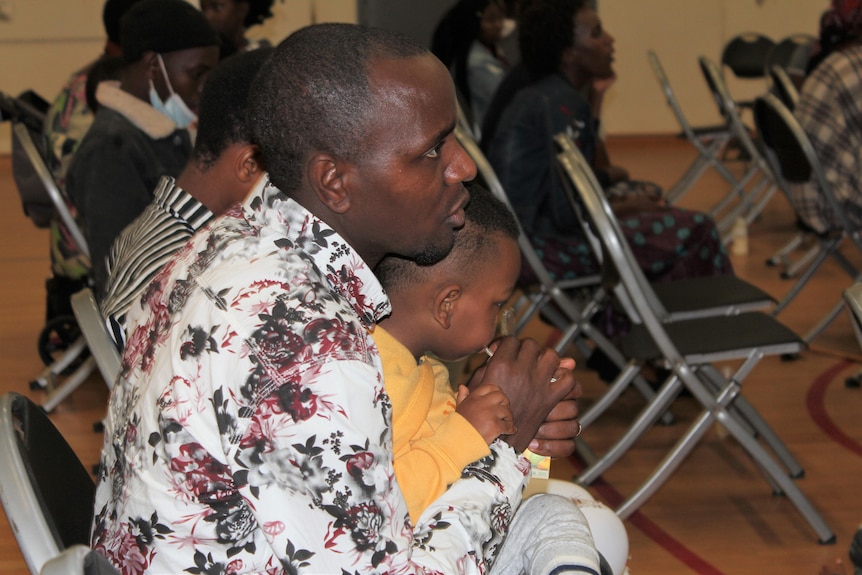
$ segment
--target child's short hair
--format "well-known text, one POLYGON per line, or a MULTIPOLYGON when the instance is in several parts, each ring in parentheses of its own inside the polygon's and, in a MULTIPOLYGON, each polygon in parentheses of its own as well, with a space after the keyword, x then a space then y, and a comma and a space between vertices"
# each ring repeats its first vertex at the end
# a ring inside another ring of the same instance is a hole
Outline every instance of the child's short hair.
POLYGON ((471 182, 465 184, 470 193, 470 200, 465 209, 465 226, 457 232, 454 245, 450 253, 440 262, 431 266, 421 266, 414 261, 396 256, 386 256, 374 270, 385 290, 391 292, 422 280, 444 265, 460 271, 467 275, 474 269, 478 268, 477 263, 488 258, 493 258, 494 236, 499 234, 517 241, 519 234, 519 228, 514 215, 505 203, 498 199, 489 191, 477 183, 471 182))

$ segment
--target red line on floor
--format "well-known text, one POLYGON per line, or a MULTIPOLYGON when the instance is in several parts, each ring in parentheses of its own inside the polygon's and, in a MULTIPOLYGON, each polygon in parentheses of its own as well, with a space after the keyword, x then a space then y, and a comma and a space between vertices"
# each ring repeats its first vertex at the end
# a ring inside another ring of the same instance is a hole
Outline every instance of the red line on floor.
MULTIPOLYGON (((664 530, 656 523, 640 511, 636 511, 627 518, 627 522, 634 526, 678 560, 700 575, 726 575, 718 569, 664 530)), ((612 507, 616 507, 624 501, 623 495, 611 484, 600 478, 589 487, 600 495, 606 504, 612 507)), ((575 455, 569 458, 573 466, 578 470, 582 469, 583 464, 575 455)))
MULTIPOLYGON (((682 563, 700 575, 726 575, 664 530, 639 510, 628 517, 627 521, 633 525, 682 563)), ((606 503, 612 507, 616 507, 624 501, 623 495, 610 484, 600 478, 590 487, 598 493, 606 503)), ((561 334, 556 328, 549 336, 545 343, 548 347, 553 347, 561 334)), ((572 456, 570 460, 577 470, 583 467, 582 463, 576 456, 572 456)))
POLYGON ((849 366, 851 362, 843 361, 822 373, 813 381, 806 398, 807 408, 812 419, 821 430, 835 442, 858 456, 862 456, 862 445, 842 431, 831 418, 827 412, 825 404, 825 396, 827 388, 837 376, 849 366))

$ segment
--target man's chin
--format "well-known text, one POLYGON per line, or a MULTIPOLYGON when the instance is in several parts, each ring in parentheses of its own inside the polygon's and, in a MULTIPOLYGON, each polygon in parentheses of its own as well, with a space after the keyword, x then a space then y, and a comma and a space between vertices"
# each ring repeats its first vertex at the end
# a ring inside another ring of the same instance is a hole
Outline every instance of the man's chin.
POLYGON ((427 247, 415 256, 413 259, 419 266, 429 266, 437 264, 449 255, 454 245, 454 233, 451 242, 446 246, 441 246, 439 245, 427 247))

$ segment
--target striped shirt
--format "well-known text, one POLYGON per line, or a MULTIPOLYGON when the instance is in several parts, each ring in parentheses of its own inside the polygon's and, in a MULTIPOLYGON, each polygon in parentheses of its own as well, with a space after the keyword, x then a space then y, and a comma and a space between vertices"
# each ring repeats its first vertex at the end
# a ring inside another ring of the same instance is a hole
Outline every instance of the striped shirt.
POLYGON ((125 341, 125 316, 135 301, 139 299, 154 277, 178 250, 185 245, 191 236, 213 218, 213 214, 201 203, 177 185, 173 177, 163 176, 155 190, 153 201, 142 214, 124 229, 114 242, 106 262, 109 281, 99 306, 117 343, 122 347, 125 341))

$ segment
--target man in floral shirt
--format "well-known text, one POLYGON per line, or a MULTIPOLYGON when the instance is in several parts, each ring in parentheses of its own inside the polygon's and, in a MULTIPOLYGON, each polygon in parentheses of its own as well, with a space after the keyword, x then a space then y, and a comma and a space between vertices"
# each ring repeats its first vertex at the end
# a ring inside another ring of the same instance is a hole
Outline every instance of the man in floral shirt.
POLYGON ((463 220, 468 195, 461 183, 475 176, 475 167, 454 138, 455 96, 447 71, 434 57, 401 36, 357 26, 332 24, 305 28, 284 41, 261 71, 252 90, 249 118, 271 174, 246 201, 200 232, 167 266, 128 315, 128 336, 122 374, 112 393, 96 499, 92 545, 124 573, 483 573, 488 569, 519 501, 530 465, 518 454, 526 447, 551 455, 570 454, 577 429, 575 398, 580 392, 570 371, 558 370, 559 356, 529 340, 504 339, 475 381, 497 383, 511 397, 517 433, 494 441, 491 455, 466 467, 461 478, 412 525, 393 471, 390 402, 384 391, 379 357, 369 332, 390 306, 371 269, 388 252, 430 263, 445 257, 463 220))

